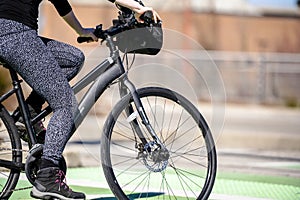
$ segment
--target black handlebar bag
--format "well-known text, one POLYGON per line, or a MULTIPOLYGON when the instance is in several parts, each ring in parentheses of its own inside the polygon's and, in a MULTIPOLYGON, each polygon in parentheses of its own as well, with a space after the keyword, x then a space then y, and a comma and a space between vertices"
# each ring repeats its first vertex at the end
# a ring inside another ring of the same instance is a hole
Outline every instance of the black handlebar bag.
POLYGON ((155 55, 159 53, 162 47, 163 43, 163 33, 161 21, 157 23, 153 23, 149 25, 147 25, 143 23, 137 23, 133 29, 128 30, 121 33, 116 36, 116 44, 121 52, 126 53, 146 54, 147 55, 155 55))

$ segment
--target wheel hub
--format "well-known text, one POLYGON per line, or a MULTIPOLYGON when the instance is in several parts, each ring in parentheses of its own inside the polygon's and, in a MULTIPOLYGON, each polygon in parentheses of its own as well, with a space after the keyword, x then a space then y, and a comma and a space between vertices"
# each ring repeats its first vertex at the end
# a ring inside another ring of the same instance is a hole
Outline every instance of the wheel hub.
POLYGON ((168 164, 168 160, 170 156, 169 151, 165 148, 163 148, 154 141, 147 143, 140 151, 138 158, 141 158, 142 161, 149 170, 153 172, 160 172, 166 169, 166 168, 168 164))

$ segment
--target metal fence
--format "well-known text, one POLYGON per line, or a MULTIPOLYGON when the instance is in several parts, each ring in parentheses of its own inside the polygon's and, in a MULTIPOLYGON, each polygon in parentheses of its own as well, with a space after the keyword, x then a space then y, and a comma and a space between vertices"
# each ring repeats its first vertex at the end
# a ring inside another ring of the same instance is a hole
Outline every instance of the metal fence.
MULTIPOLYGON (((224 82, 226 92, 228 101, 232 101, 252 103, 258 103, 285 104, 291 106, 297 106, 300 101, 300 54, 276 53, 253 53, 231 52, 220 52, 212 51, 208 53, 221 71, 224 82)), ((199 64, 201 65, 201 59, 199 59, 199 64)))
MULTIPOLYGON (((300 98, 300 54, 276 53, 257 53, 235 52, 187 50, 176 50, 163 50, 158 56, 137 56, 129 74, 137 84, 141 86, 148 85, 162 85, 177 90, 188 95, 193 94, 197 99, 204 100, 210 100, 215 95, 219 95, 228 102, 252 103, 267 104, 286 104, 292 106, 299 106, 300 98)), ((88 66, 92 66, 92 62, 103 59, 107 54, 106 49, 99 47, 87 56, 88 66)), ((133 60, 133 56, 129 56, 129 64, 133 60)))

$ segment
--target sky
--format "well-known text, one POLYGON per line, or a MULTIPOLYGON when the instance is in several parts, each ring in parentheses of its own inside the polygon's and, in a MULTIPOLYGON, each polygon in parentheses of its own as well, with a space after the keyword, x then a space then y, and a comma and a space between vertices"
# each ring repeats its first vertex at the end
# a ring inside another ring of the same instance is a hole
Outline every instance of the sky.
POLYGON ((296 8, 297 6, 296 2, 298 1, 296 0, 248 0, 248 2, 254 5, 261 6, 266 7, 264 6, 271 7, 269 6, 274 7, 291 8, 296 8))

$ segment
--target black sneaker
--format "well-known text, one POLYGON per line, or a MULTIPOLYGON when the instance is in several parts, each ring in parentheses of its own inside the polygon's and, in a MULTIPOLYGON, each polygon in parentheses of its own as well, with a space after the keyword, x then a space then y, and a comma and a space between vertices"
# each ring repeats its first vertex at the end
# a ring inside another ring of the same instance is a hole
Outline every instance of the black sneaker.
MULTIPOLYGON (((43 124, 42 121, 40 121, 33 125, 33 129, 34 128, 36 134, 37 142, 41 144, 44 144, 45 139, 46 129, 43 124)), ((25 127, 24 122, 22 117, 20 117, 17 124, 16 124, 18 132, 20 136, 23 141, 27 142, 29 141, 29 137, 27 133, 27 131, 25 127)), ((36 111, 31 107, 33 106, 28 105, 29 111, 31 116, 33 117, 37 116, 37 115, 36 111)))
POLYGON ((83 193, 75 192, 70 189, 68 185, 64 182, 65 178, 65 176, 62 170, 61 170, 57 167, 48 167, 50 168, 45 168, 38 171, 34 186, 31 192, 31 197, 41 199, 54 199, 56 198, 62 200, 69 200, 76 199, 85 200, 85 194, 83 193))

